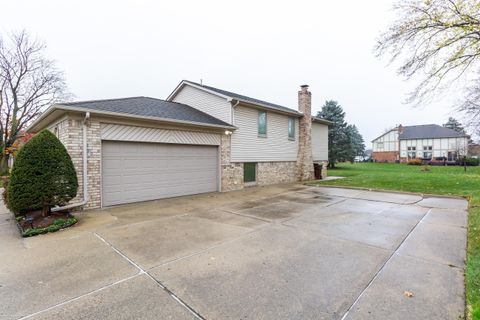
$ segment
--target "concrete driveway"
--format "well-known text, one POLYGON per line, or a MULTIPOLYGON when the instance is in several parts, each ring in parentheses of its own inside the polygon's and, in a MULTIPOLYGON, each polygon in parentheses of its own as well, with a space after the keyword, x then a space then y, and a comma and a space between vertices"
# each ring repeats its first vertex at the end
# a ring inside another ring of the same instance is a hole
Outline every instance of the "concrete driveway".
POLYGON ((467 204, 465 200, 343 189, 290 185, 247 189, 237 192, 204 195, 156 201, 84 212, 76 226, 68 230, 32 238, 21 239, 12 220, 5 210, 0 215, 0 319, 290 319, 460 319, 464 313, 464 266, 466 239, 467 204))

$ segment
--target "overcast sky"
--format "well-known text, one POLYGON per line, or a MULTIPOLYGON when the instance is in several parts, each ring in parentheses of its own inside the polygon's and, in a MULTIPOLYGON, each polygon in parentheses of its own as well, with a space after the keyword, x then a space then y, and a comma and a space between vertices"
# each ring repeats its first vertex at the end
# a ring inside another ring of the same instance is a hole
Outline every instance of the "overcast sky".
POLYGON ((79 1, 51 0, 22 0, 8 1, 0 0, 2 13, 0 28, 2 34, 24 29, 47 44, 47 53, 65 73, 69 88, 78 100, 101 99, 134 96, 148 96, 165 99, 183 78, 217 87, 296 109, 298 85, 309 84, 312 95, 314 112, 318 111, 327 99, 337 100, 346 112, 348 122, 357 125, 370 148, 372 139, 399 123, 406 125, 435 123, 443 124, 452 112, 451 105, 454 99, 448 96, 421 108, 413 108, 402 103, 415 83, 406 82, 396 74, 395 67, 387 65, 388 59, 379 60, 373 53, 375 41, 393 17, 390 0, 348 1, 225 1, 132 1, 83 0, 79 1))

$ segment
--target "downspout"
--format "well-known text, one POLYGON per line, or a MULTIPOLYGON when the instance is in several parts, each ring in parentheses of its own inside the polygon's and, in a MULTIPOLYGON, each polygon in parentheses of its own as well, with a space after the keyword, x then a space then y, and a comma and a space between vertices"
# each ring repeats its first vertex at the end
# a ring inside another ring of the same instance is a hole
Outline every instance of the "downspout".
POLYGON ((74 208, 86 205, 89 199, 88 190, 88 184, 87 167, 88 163, 87 148, 87 123, 90 118, 90 112, 86 112, 85 117, 83 123, 82 131, 83 137, 83 200, 78 203, 73 203, 65 206, 52 208, 51 211, 54 212, 71 209, 74 208))
POLYGON ((231 120, 231 124, 234 125, 235 125, 235 119, 234 115, 235 111, 235 107, 241 102, 238 100, 237 101, 235 104, 232 104, 232 109, 231 120))

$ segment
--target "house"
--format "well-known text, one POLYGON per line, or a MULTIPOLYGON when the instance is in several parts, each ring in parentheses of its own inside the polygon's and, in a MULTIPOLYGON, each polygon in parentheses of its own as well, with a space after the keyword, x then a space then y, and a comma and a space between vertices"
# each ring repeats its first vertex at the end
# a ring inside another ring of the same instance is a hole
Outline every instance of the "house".
POLYGON ((433 124, 424 125, 404 126, 400 125, 386 132, 372 141, 373 147, 372 157, 375 162, 405 162, 411 159, 417 158, 427 160, 434 158, 445 157, 447 161, 456 161, 458 157, 467 153, 468 142, 469 136, 439 125, 433 124))
POLYGON ((189 81, 182 81, 166 100, 142 97, 64 103, 53 105, 34 121, 29 128, 29 132, 37 132, 45 128, 53 131, 66 147, 76 168, 80 187, 76 202, 83 201, 86 209, 193 194, 238 190, 251 185, 266 185, 309 180, 314 178, 314 164, 323 169, 328 158, 328 121, 311 116, 311 94, 306 86, 302 86, 298 94, 299 105, 297 110, 189 81))
POLYGON ((468 154, 470 157, 479 158, 480 158, 480 144, 476 143, 471 143, 468 147, 468 154))

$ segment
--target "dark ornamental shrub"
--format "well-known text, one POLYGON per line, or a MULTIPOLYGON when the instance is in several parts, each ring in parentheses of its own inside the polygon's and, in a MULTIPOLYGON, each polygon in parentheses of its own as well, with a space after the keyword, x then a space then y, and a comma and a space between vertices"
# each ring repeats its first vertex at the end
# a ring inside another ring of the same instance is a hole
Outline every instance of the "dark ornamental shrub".
POLYGON ((13 166, 8 187, 8 207, 17 215, 22 215, 31 211, 42 209, 42 215, 47 216, 52 206, 63 205, 76 196, 77 193, 78 183, 75 170, 69 154, 61 142, 49 130, 43 130, 30 140, 18 153, 13 166))
POLYGON ((480 164, 480 159, 477 158, 467 157, 465 161, 468 166, 479 166, 480 164))

